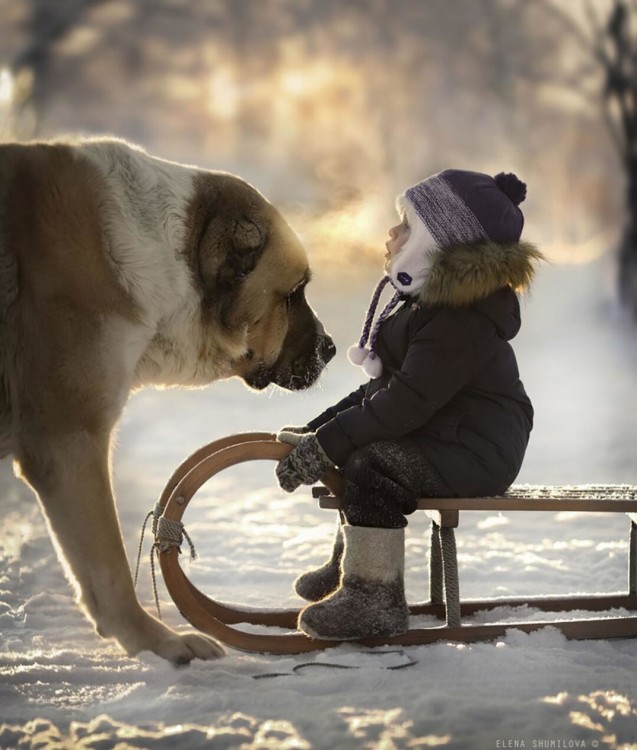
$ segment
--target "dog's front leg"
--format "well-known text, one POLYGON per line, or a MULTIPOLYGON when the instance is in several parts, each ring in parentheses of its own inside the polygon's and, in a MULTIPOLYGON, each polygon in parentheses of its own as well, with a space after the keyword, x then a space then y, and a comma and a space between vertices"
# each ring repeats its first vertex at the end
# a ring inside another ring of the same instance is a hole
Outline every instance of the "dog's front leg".
POLYGON ((19 451, 18 464, 25 479, 37 493, 58 548, 58 552, 78 590, 80 601, 102 636, 115 638, 129 656, 148 649, 176 664, 189 663, 193 658, 210 659, 218 657, 224 653, 221 646, 207 637, 193 633, 179 635, 154 618, 141 607, 135 593, 114 503, 109 470, 109 435, 82 432, 29 441, 19 451))

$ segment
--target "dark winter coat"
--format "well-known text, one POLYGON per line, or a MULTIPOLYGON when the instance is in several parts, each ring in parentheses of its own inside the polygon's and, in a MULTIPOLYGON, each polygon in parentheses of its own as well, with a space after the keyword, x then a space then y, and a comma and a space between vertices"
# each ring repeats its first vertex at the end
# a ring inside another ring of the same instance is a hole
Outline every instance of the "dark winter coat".
POLYGON ((519 376, 515 355, 509 342, 520 329, 520 306, 512 287, 526 287, 533 274, 532 260, 542 257, 536 249, 525 242, 510 246, 479 245, 451 248, 441 251, 418 301, 408 300, 381 325, 375 345, 384 365, 384 372, 309 423, 328 456, 341 467, 354 450, 375 441, 408 437, 435 467, 448 486, 459 496, 502 494, 518 475, 533 422, 533 409, 519 376))

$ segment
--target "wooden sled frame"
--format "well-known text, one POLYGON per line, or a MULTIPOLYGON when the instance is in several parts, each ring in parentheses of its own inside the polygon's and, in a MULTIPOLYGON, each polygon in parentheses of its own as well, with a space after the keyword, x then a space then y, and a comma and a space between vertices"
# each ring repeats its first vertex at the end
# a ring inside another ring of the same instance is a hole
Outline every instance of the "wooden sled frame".
MULTIPOLYGON (((432 615, 446 620, 444 625, 410 630, 401 636, 386 638, 367 638, 356 642, 366 646, 427 644, 438 641, 471 642, 502 637, 512 628, 528 633, 550 626, 557 628, 569 639, 637 637, 637 616, 569 620, 527 621, 463 626, 461 618, 481 611, 526 605, 544 611, 603 611, 615 608, 637 611, 637 486, 620 485, 556 488, 514 487, 504 496, 485 498, 426 498, 419 501, 418 508, 426 511, 432 521, 432 541, 430 555, 430 601, 409 606, 411 615, 432 615), (624 594, 506 599, 502 598, 460 601, 454 531, 458 525, 460 511, 523 510, 610 512, 626 513, 630 520, 628 589, 624 594)), ((277 634, 247 632, 232 626, 242 623, 295 630, 299 609, 252 609, 219 602, 205 595, 191 583, 181 568, 179 559, 183 513, 198 489, 213 476, 231 466, 251 460, 279 460, 290 452, 291 446, 277 442, 274 435, 267 433, 245 433, 215 441, 201 448, 184 461, 171 476, 157 504, 155 542, 166 587, 182 615, 196 628, 235 649, 258 652, 284 654, 303 653, 335 646, 339 641, 311 639, 301 633, 277 634)), ((342 478, 336 471, 329 471, 322 479, 324 486, 312 490, 323 508, 338 509, 342 478)))

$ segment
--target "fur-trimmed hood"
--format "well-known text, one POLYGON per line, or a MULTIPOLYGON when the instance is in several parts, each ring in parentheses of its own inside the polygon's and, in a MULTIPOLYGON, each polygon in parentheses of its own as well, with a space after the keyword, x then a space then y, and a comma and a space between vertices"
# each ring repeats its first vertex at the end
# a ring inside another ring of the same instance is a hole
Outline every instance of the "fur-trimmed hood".
POLYGON ((432 252, 431 265, 425 280, 417 296, 426 305, 456 307, 470 305, 485 298, 502 287, 509 287, 516 291, 527 291, 535 274, 535 263, 545 259, 542 253, 532 244, 526 241, 504 245, 486 241, 481 243, 457 245, 432 252))

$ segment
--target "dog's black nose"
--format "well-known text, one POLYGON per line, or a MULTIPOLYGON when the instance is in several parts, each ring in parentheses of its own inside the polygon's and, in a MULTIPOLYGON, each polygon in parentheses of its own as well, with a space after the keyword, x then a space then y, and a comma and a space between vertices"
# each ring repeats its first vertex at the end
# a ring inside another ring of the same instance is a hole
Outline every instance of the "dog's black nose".
POLYGON ((326 364, 336 355, 336 348, 332 339, 326 335, 320 337, 318 349, 319 355, 322 360, 326 364))

